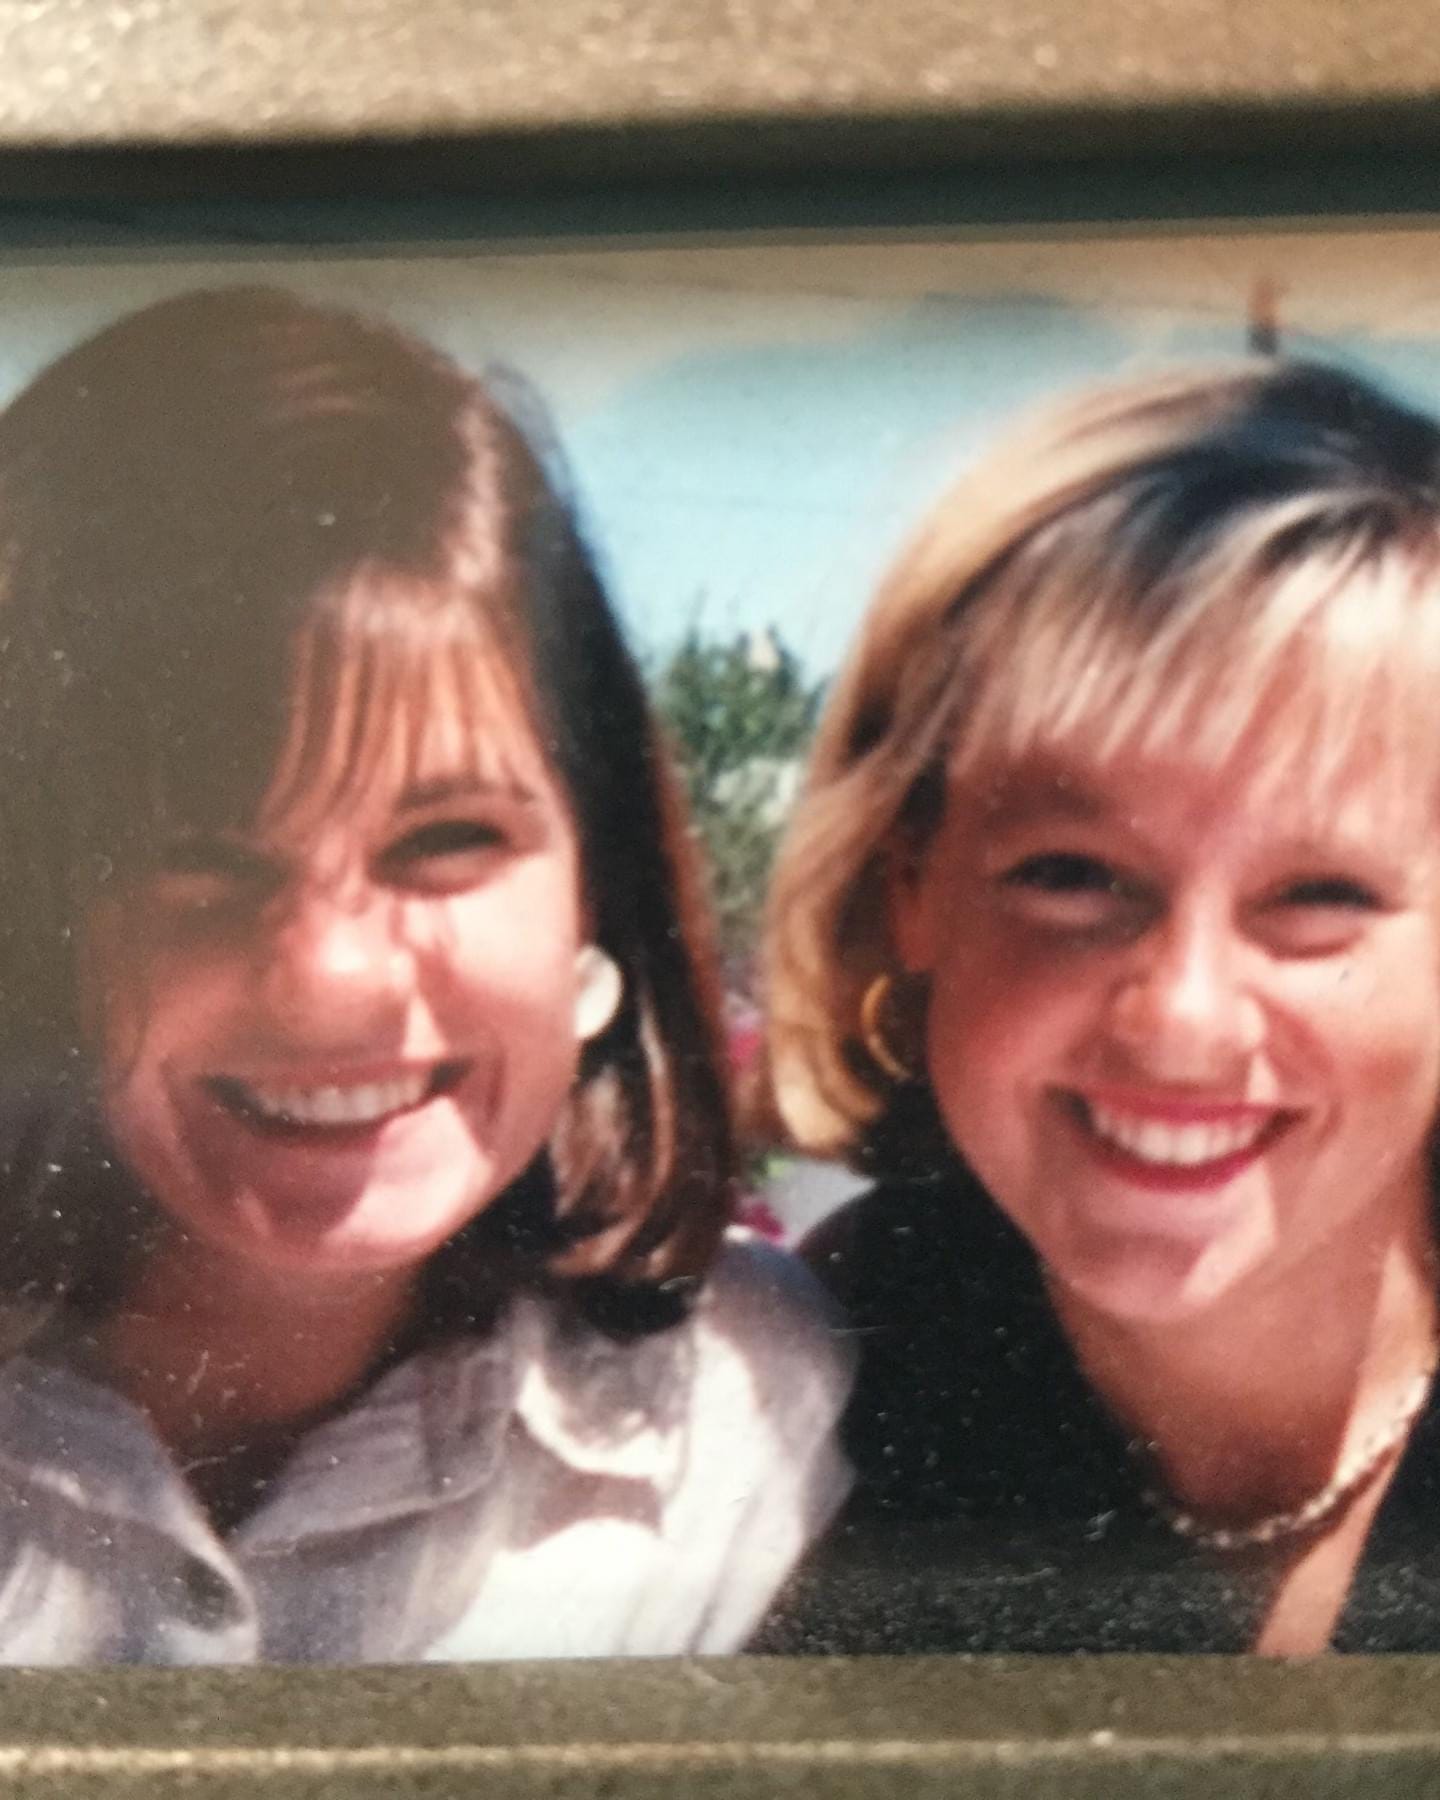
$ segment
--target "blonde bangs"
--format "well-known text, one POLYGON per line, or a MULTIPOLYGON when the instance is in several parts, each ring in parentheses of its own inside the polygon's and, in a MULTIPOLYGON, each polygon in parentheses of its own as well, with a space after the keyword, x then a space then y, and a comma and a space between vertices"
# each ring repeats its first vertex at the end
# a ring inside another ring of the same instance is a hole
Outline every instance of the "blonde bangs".
POLYGON ((464 764, 446 770, 471 777, 481 784, 513 785, 535 772, 518 766, 532 744, 543 761, 524 672, 528 666, 514 629, 500 607, 482 608, 471 595, 448 588, 424 589, 412 575, 364 574, 320 602, 293 645, 288 726, 256 821, 264 828, 306 834, 327 819, 352 814, 377 792, 397 792, 423 776, 423 761, 439 720, 451 724, 464 764))
POLYGON ((805 787, 777 862, 768 921, 769 1066, 775 1107, 803 1148, 867 1161, 894 1125, 913 1128, 905 1083, 871 1053, 859 1014, 870 983, 899 969, 885 902, 889 870, 913 861, 937 826, 954 783, 986 783, 1021 763, 1053 756, 1092 766, 1125 758, 1202 767, 1262 804, 1276 792, 1324 821, 1355 776, 1365 805, 1440 797, 1440 429, 1357 379, 1316 366, 1260 360, 1119 382, 1047 409, 988 455, 938 502, 886 575, 820 719, 805 787))
POLYGON ((1390 761, 1399 779, 1440 784, 1440 733, 1434 723, 1440 673, 1440 560, 1435 547, 1371 550, 1364 543, 1337 542, 1267 570, 1268 554, 1289 523, 1272 512, 1181 575, 1164 603, 1151 594, 1141 606, 1122 573, 1099 566, 1078 570, 1072 557, 1018 595, 1013 588, 979 600, 960 661, 950 769, 959 780, 1045 754, 1068 753, 1102 764, 1126 755, 1223 771, 1261 747, 1260 778, 1322 795, 1361 754, 1390 761), (1415 767, 1416 747, 1428 733, 1432 761, 1422 772, 1415 767))

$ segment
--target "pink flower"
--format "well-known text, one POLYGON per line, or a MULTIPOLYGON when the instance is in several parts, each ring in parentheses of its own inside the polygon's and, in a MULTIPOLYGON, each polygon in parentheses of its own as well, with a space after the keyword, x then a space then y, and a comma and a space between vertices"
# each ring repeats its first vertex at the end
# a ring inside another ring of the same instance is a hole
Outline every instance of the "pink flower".
POLYGON ((783 1243, 787 1235, 785 1227, 779 1217, 762 1197, 752 1194, 742 1199, 737 1214, 737 1222, 766 1240, 777 1243, 783 1243))

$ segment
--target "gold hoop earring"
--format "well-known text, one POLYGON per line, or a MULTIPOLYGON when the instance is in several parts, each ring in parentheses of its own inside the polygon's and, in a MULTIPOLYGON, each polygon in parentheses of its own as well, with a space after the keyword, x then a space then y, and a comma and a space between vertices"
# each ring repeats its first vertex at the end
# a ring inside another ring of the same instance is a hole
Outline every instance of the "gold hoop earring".
POLYGON ((860 1003, 859 1020, 861 1041, 873 1061, 884 1074, 897 1084, 913 1080, 913 1070, 897 1056, 885 1034, 883 1014, 894 987, 894 979, 890 974, 881 972, 867 985, 860 1003))

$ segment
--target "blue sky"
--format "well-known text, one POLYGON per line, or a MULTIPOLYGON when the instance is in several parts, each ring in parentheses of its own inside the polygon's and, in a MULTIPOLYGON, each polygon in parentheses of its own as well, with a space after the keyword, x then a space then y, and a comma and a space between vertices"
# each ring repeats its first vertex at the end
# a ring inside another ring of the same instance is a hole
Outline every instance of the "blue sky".
MULTIPOLYGON (((569 432, 571 453, 622 603, 645 643, 665 643, 687 622, 718 633, 773 624, 817 673, 838 661, 880 572, 935 496, 1010 420, 1058 391, 1115 374, 1136 359, 1138 345, 1122 325, 1061 302, 1022 294, 976 303, 921 302, 839 344, 696 351, 631 384, 569 432)), ((1440 403, 1440 344, 1293 338, 1291 348, 1364 368, 1440 403)), ((1242 335, 1181 319, 1162 351, 1180 359, 1235 355, 1242 335)))
MULTIPOLYGON (((581 510, 637 647, 652 662, 690 626, 719 637, 773 625, 817 675, 834 668, 885 562, 942 487, 1013 414, 1056 392, 1148 360, 1235 353, 1242 348, 1246 279, 1283 269, 1293 325, 1286 346, 1359 364, 1440 405, 1440 319, 1418 298, 1397 308, 1394 281, 1377 289, 1375 250, 1361 243, 1237 239, 1204 251, 1138 246, 1127 259, 1074 243, 906 253, 852 246, 848 258, 789 249, 773 276, 762 253, 718 248, 651 257, 615 250, 567 254, 266 261, 253 255, 200 263, 178 258, 17 264, 0 270, 0 393, 113 313, 175 289, 221 281, 270 279, 392 316, 440 342, 474 368, 496 359, 517 368, 545 396, 570 463, 581 510)), ((1426 245, 1408 239, 1397 266, 1426 271, 1426 245)))

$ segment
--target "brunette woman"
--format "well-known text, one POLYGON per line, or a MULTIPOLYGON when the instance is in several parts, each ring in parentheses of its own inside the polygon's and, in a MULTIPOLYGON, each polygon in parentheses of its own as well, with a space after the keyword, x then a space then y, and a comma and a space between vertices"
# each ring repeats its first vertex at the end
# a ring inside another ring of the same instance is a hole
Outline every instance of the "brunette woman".
POLYGON ((731 1148, 707 962, 681 822, 645 701, 568 506, 528 438, 486 385, 392 327, 263 290, 230 289, 168 300, 115 324, 52 365, 0 415, 0 1035, 7 1088, 2 1185, 9 1357, 0 1367, 0 1657, 12 1662, 414 1659, 734 1649, 845 1484, 828 1432, 845 1387, 843 1363, 803 1277, 750 1242, 725 1240, 731 1148))

